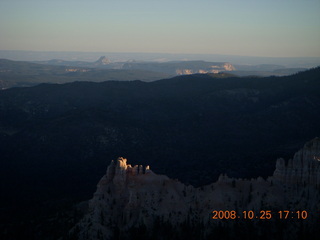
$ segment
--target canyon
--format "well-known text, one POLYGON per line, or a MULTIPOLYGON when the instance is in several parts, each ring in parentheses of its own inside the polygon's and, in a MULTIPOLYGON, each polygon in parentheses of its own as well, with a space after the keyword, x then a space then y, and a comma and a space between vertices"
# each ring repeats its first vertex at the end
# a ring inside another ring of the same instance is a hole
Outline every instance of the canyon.
POLYGON ((318 237, 320 233, 318 227, 320 219, 319 211, 320 207, 320 138, 315 138, 305 144, 303 148, 296 153, 293 158, 286 161, 280 157, 276 162, 276 168, 273 175, 265 179, 261 177, 249 179, 229 178, 226 174, 221 174, 218 180, 211 184, 196 188, 191 185, 186 185, 176 180, 154 173, 149 166, 134 165, 127 164, 127 159, 120 157, 115 161, 111 161, 106 173, 98 183, 97 189, 89 203, 88 213, 84 217, 70 232, 70 236, 75 236, 79 239, 130 239, 138 232, 143 236, 151 239, 163 239, 169 235, 171 239, 185 239, 185 234, 195 234, 198 239, 209 239, 223 235, 225 239, 231 239, 238 236, 248 239, 259 237, 266 239, 297 239, 301 236, 318 237), (231 212, 235 213, 234 218, 226 215, 231 212), (253 214, 252 218, 247 216, 249 212, 253 214))

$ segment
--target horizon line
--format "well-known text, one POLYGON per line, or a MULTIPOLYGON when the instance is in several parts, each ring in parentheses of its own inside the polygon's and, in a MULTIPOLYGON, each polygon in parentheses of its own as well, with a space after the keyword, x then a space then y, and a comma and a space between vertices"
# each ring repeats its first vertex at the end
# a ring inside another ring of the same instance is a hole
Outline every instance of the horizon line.
POLYGON ((263 56, 241 55, 233 54, 211 53, 180 53, 158 52, 123 52, 101 51, 87 51, 65 50, 23 50, 9 49, 11 50, 5 49, 0 49, 0 51, 7 52, 24 52, 45 53, 85 53, 92 53, 96 54, 100 53, 121 54, 144 54, 148 55, 149 54, 170 55, 194 55, 221 56, 238 57, 259 58, 267 58, 286 59, 308 58, 320 59, 320 56, 263 56))

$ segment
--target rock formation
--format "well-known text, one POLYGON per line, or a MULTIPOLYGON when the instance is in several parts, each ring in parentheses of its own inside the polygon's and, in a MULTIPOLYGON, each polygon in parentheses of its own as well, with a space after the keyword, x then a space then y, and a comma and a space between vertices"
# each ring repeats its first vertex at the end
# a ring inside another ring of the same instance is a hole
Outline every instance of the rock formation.
POLYGON ((194 61, 181 61, 177 62, 161 62, 163 63, 155 62, 126 62, 122 67, 122 69, 134 69, 161 72, 172 75, 187 75, 201 73, 201 74, 210 73, 228 72, 236 70, 232 64, 225 62, 216 62, 194 61))
POLYGON ((293 159, 290 159, 286 165, 285 160, 281 158, 277 160, 276 167, 273 177, 275 180, 283 183, 287 185, 304 185, 312 185, 318 188, 320 187, 320 151, 319 153, 320 145, 320 141, 318 137, 312 141, 306 144, 303 149, 302 149, 295 154, 293 159))
POLYGON ((111 62, 109 59, 104 56, 101 56, 94 64, 95 66, 99 66, 106 65, 110 64, 111 62))
POLYGON ((199 73, 201 74, 212 73, 217 73, 227 71, 232 71, 236 70, 234 66, 232 64, 228 63, 220 63, 220 64, 208 66, 202 66, 202 68, 198 68, 182 69, 179 68, 175 70, 175 74, 178 75, 187 75, 199 73))
POLYGON ((169 179, 167 176, 155 174, 148 166, 130 166, 125 158, 120 158, 109 165, 107 172, 98 183, 97 190, 89 204, 89 211, 81 221, 70 231, 70 235, 75 236, 79 239, 130 239, 135 237, 137 232, 148 239, 193 239, 210 239, 223 237, 223 239, 243 238, 248 239, 264 236, 264 239, 298 239, 302 236, 313 238, 319 236, 320 208, 320 139, 316 138, 309 142, 286 163, 284 159, 277 159, 275 173, 266 180, 260 177, 256 179, 234 179, 222 174, 216 183, 198 188, 187 186, 176 180, 169 179), (228 211, 234 211, 236 219, 230 219, 228 211), (253 219, 247 214, 250 210, 254 214, 253 219), (285 216, 283 211, 289 211, 289 215, 285 216), (263 215, 269 210, 271 215, 263 215), (303 216, 301 218, 301 211, 305 211, 303 216), (217 213, 217 219, 213 219, 217 213))

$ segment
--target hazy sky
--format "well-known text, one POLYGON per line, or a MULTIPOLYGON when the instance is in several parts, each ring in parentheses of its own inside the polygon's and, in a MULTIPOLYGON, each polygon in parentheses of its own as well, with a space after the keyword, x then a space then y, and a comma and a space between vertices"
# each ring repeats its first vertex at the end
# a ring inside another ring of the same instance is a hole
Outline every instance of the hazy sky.
POLYGON ((320 0, 152 0, 0 0, 0 50, 76 51, 121 52, 197 53, 224 54, 256 56, 290 57, 307 56, 320 57, 320 0))

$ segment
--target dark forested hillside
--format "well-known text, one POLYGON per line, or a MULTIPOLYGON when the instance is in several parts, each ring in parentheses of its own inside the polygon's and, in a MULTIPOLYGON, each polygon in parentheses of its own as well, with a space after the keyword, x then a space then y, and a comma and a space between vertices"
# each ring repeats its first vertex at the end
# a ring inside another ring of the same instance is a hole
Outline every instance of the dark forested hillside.
POLYGON ((17 88, 0 91, 0 168, 1 192, 7 193, 1 200, 4 207, 22 204, 38 205, 49 200, 60 200, 65 199, 82 200, 90 198, 96 183, 103 174, 110 160, 123 156, 138 164, 150 165, 158 173, 162 173, 188 184, 199 185, 215 181, 221 172, 229 176, 247 178, 271 175, 274 168, 274 163, 277 157, 289 157, 307 141, 320 135, 320 67, 311 70, 288 77, 246 78, 231 77, 227 78, 217 78, 213 75, 196 75, 184 76, 148 83, 139 81, 123 82, 112 81, 99 83, 85 82, 77 82, 65 84, 43 84, 28 88, 17 88))

